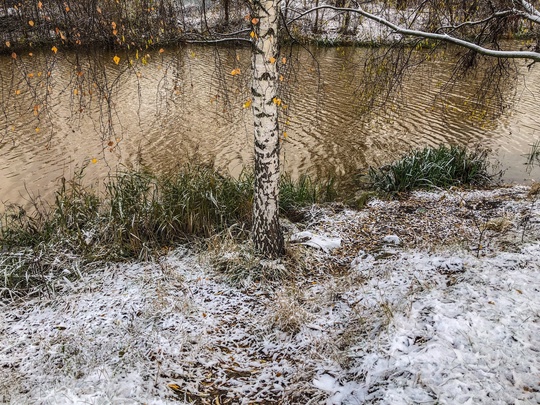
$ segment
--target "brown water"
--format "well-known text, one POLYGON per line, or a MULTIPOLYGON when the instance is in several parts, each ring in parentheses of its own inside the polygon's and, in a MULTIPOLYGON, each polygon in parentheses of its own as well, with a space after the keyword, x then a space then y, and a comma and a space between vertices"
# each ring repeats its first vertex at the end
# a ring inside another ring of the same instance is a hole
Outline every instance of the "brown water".
MULTIPOLYGON (((128 55, 121 53, 118 66, 112 61, 115 55, 90 51, 83 55, 62 52, 0 57, 0 201, 22 203, 33 194, 51 198, 61 176, 71 177, 78 168, 86 166, 85 175, 89 182, 95 184, 118 166, 132 166, 140 162, 157 170, 164 170, 185 161, 211 162, 235 175, 252 162, 252 128, 249 110, 241 106, 249 97, 249 50, 240 50, 191 47, 180 51, 150 52, 144 63, 141 56, 131 52, 132 66, 127 63, 128 55), (231 70, 240 67, 241 74, 232 76, 231 70)), ((283 148, 285 170, 295 175, 302 173, 319 174, 326 173, 351 174, 370 165, 386 163, 413 147, 446 143, 491 148, 494 158, 501 160, 507 181, 522 182, 540 178, 538 166, 528 172, 523 155, 540 136, 540 119, 535 108, 540 91, 540 71, 536 65, 530 70, 522 68, 518 80, 505 88, 505 103, 512 107, 494 121, 470 120, 464 110, 476 84, 474 77, 444 94, 441 86, 451 74, 451 63, 440 59, 425 66, 404 82, 401 95, 396 104, 388 104, 386 111, 367 115, 359 110, 357 85, 366 51, 349 48, 324 48, 313 51, 315 59, 307 52, 297 48, 289 57, 284 78, 290 97, 283 96, 284 114, 282 128, 288 133, 283 148)))

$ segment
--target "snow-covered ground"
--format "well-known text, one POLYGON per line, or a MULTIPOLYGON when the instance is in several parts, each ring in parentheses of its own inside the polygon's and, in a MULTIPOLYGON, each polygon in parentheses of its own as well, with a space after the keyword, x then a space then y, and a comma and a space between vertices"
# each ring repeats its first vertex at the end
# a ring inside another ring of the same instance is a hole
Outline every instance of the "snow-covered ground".
POLYGON ((152 262, 119 264, 87 270, 79 281, 58 280, 57 295, 0 304, 0 402, 15 404, 249 404, 253 403, 322 404, 540 404, 540 204, 525 186, 492 191, 416 193, 406 200, 390 202, 373 201, 364 210, 352 211, 339 207, 309 209, 290 249, 292 258, 284 264, 298 273, 282 284, 258 283, 235 287, 211 265, 216 260, 180 248, 152 262))

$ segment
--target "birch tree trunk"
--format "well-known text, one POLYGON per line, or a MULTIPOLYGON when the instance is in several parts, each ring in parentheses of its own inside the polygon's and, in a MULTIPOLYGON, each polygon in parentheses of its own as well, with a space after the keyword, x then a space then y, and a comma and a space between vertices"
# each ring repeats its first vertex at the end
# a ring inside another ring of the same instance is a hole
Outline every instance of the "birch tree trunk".
POLYGON ((252 36, 254 40, 252 63, 253 74, 252 89, 252 110, 254 117, 254 152, 255 174, 253 216, 253 238, 255 249, 266 257, 275 258, 283 255, 285 251, 283 234, 279 221, 279 208, 278 201, 279 195, 280 143, 278 119, 278 109, 280 102, 278 95, 278 73, 277 64, 279 49, 278 44, 279 0, 270 0, 262 1, 252 0, 252 23, 254 28, 252 36))

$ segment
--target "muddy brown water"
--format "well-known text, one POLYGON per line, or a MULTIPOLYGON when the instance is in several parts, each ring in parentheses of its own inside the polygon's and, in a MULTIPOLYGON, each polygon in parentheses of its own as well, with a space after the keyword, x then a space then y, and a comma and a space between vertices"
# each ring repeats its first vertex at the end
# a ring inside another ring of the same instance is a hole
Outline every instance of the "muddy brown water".
MULTIPOLYGON (((252 162, 252 127, 249 108, 242 107, 249 99, 249 50, 192 46, 184 49, 115 54, 93 51, 77 54, 60 50, 0 57, 0 202, 24 203, 32 196, 52 197, 62 176, 69 178, 83 166, 86 181, 98 188, 111 170, 143 164, 159 172, 189 161, 208 162, 235 175, 252 162), (230 73, 239 68, 239 75, 230 73), (121 58, 116 65, 114 56, 121 58)), ((540 91, 540 70, 537 65, 529 69, 523 64, 519 76, 504 89, 503 101, 508 107, 502 115, 490 120, 471 119, 467 106, 478 84, 473 77, 447 91, 441 90, 452 71, 452 63, 443 58, 429 63, 403 82, 401 95, 383 111, 367 114, 358 106, 362 93, 358 86, 366 50, 350 48, 325 48, 306 51, 298 48, 286 55, 283 83, 287 90, 281 100, 283 113, 282 128, 286 133, 283 150, 283 169, 296 177, 299 173, 353 175, 366 167, 389 162, 411 148, 440 144, 479 145, 492 151, 493 158, 501 161, 507 182, 525 182, 540 178, 539 167, 527 168, 524 155, 540 137, 540 120, 537 108, 540 91)), ((491 105, 482 110, 491 111, 491 105)))

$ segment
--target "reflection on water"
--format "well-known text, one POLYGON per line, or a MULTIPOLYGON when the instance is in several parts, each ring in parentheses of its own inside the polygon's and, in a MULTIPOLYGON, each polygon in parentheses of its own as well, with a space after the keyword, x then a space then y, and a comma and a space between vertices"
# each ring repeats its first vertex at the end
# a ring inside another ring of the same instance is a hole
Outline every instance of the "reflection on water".
MULTIPOLYGON (((0 202, 23 202, 29 194, 49 197, 57 187, 57 180, 62 176, 70 177, 76 168, 87 165, 86 174, 88 181, 103 178, 119 165, 132 165, 140 162, 157 170, 165 170, 179 163, 194 160, 209 162, 234 174, 252 162, 252 129, 249 110, 242 107, 249 98, 249 50, 243 49, 189 47, 176 51, 122 54, 118 65, 113 62, 113 54, 102 54, 91 51, 84 55, 63 52, 0 57, 0 202), (237 67, 241 73, 233 76, 230 72, 237 67)), ((462 110, 474 88, 474 80, 453 88, 452 94, 442 94, 442 99, 453 103, 441 109, 441 84, 451 75, 451 63, 440 61, 430 63, 404 82, 401 97, 383 113, 361 114, 358 105, 357 84, 366 51, 349 48, 324 48, 312 50, 315 57, 300 48, 287 56, 283 83, 291 96, 283 96, 283 129, 286 133, 283 152, 285 170, 293 174, 352 173, 369 165, 388 162, 413 147, 446 143, 483 146, 492 149, 506 169, 506 180, 517 181, 540 177, 538 168, 527 174, 523 155, 540 136, 540 120, 535 112, 540 88, 540 74, 534 65, 530 72, 523 68, 523 78, 506 96, 513 107, 508 113, 486 126, 467 119, 462 110)))

